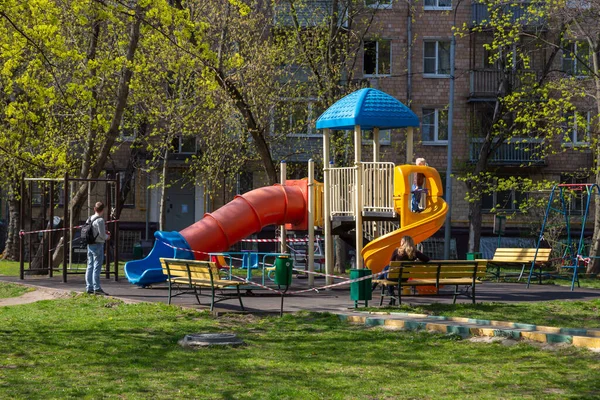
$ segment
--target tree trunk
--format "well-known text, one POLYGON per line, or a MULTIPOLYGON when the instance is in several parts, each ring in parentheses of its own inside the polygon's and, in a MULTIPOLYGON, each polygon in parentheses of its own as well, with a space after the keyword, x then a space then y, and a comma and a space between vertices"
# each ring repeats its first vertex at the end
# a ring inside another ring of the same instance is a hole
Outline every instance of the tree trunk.
POLYGON ((238 89, 225 75, 223 71, 219 70, 215 70, 218 79, 217 80, 219 84, 233 100, 236 107, 243 117, 248 131, 254 140, 255 146, 261 160, 264 169, 267 175, 270 185, 278 183, 278 178, 276 170, 270 151, 269 146, 264 137, 265 132, 259 125, 252 111, 251 106, 247 103, 242 94, 238 89))
POLYGON ((473 252, 478 252, 480 248, 480 242, 482 226, 482 203, 480 198, 479 200, 469 203, 469 240, 468 251, 472 253, 473 252))
MULTIPOLYGON (((591 274, 600 274, 600 258, 596 258, 600 255, 600 199, 596 196, 594 203, 594 230, 591 247, 590 256, 592 261, 588 264, 586 273, 591 274)), ((600 115, 600 77, 598 74, 600 71, 600 62, 598 53, 592 53, 593 61, 594 79, 596 96, 595 97, 598 115, 600 115)), ((600 184, 600 138, 596 137, 595 163, 596 173, 595 180, 596 184, 600 184)), ((597 118, 593 118, 596 122, 596 129, 590 130, 597 133, 600 132, 600 122, 597 118)))
POLYGON ((345 242, 337 235, 334 240, 335 240, 335 262, 334 269, 340 271, 338 272, 342 274, 346 273, 347 251, 347 246, 345 242))
POLYGON ((169 155, 168 148, 165 151, 162 169, 161 183, 160 188, 159 211, 159 230, 164 231, 166 228, 166 184, 167 176, 168 168, 167 170, 168 160, 168 153, 169 155))
MULTIPOLYGON (((96 159, 89 169, 88 175, 81 178, 98 178, 105 167, 106 162, 120 131, 121 122, 129 94, 129 87, 133 72, 134 57, 137 50, 140 36, 140 27, 142 20, 141 15, 141 11, 138 6, 136 9, 136 14, 130 26, 130 32, 125 65, 123 67, 117 90, 117 94, 115 104, 115 110, 111 121, 111 125, 105 135, 105 139, 100 148, 96 159)), ((69 205, 65 205, 76 219, 78 217, 82 207, 87 198, 87 181, 81 185, 72 198, 69 205)), ((63 258, 63 241, 61 239, 57 246, 53 255, 53 265, 59 265, 63 258)), ((64 222, 66 227, 67 221, 64 222)))
POLYGON ((20 246, 19 227, 20 207, 20 203, 13 190, 11 190, 7 200, 9 211, 9 219, 7 229, 7 239, 5 245, 4 255, 3 258, 7 260, 16 261, 20 260, 19 244, 20 246))

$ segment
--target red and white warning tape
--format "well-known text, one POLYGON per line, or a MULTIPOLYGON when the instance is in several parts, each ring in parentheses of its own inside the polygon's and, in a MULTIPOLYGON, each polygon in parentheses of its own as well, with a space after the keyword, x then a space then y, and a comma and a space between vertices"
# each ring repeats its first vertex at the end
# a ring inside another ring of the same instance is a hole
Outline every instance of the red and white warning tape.
POLYGON ((322 273, 314 271, 310 271, 303 269, 293 268, 293 270, 300 272, 309 274, 313 274, 327 277, 331 277, 341 279, 346 280, 350 279, 347 277, 339 276, 330 274, 322 273))
POLYGON ((288 292, 285 294, 291 295, 305 293, 309 292, 314 291, 318 293, 321 290, 347 285, 353 283, 362 281, 374 278, 383 274, 388 271, 384 271, 386 272, 381 272, 363 277, 336 283, 319 287, 306 289, 292 292, 288 292))
MULTIPOLYGON (((241 242, 262 243, 272 243, 276 242, 276 243, 280 242, 280 238, 276 238, 274 239, 242 239, 241 242)), ((308 238, 287 238, 286 241, 289 242, 308 242, 308 238)), ((319 238, 315 238, 315 241, 320 239, 319 238)))
MULTIPOLYGON (((26 231, 20 231, 19 234, 21 237, 30 234, 39 233, 43 233, 59 231, 63 231, 71 229, 78 229, 84 226, 85 225, 78 225, 80 226, 76 226, 69 228, 70 227, 65 228, 49 229, 42 230, 26 231)), ((110 220, 105 222, 108 224, 109 223, 119 222, 119 220, 110 220)))
MULTIPOLYGON (((352 280, 345 277, 316 272, 310 272, 294 268, 294 270, 317 274, 327 277, 331 277, 340 279, 344 279, 344 281, 328 285, 295 291, 289 292, 283 292, 247 279, 234 275, 230 275, 234 278, 247 283, 279 294, 292 295, 311 292, 317 292, 327 289, 347 285, 353 283, 358 282, 377 277, 385 273, 387 271, 384 271, 359 278, 353 279, 352 280)), ((209 253, 177 247, 163 241, 162 243, 171 248, 179 250, 208 255, 209 253)))

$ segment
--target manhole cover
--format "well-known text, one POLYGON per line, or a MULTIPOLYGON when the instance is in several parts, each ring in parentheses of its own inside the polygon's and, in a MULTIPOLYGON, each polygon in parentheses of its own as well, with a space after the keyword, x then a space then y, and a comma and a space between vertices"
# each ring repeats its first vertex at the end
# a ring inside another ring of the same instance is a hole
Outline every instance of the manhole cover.
POLYGON ((244 344, 244 342, 234 334, 228 333, 196 333, 186 335, 183 339, 179 341, 179 344, 184 347, 192 347, 225 346, 229 346, 236 347, 244 344))

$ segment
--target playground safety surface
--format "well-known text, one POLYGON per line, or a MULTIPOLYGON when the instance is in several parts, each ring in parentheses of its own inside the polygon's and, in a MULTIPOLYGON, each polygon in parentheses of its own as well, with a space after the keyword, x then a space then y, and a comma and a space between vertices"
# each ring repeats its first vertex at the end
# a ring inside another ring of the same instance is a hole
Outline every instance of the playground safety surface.
MULTIPOLYGON (((578 300, 582 301, 600 298, 600 289, 576 288, 572 293, 568 287, 549 284, 532 284, 529 289, 522 283, 508 283, 486 282, 477 286, 477 302, 501 302, 505 303, 522 302, 532 302, 556 300, 578 300)), ((285 297, 284 312, 294 312, 304 310, 319 312, 349 313, 354 303, 350 298, 349 287, 343 286, 329 290, 314 291, 285 297)), ((168 291, 166 283, 154 285, 150 288, 142 288, 132 285, 123 277, 118 282, 102 278, 102 289, 114 297, 135 301, 158 302, 166 303, 168 291)), ((61 277, 28 276, 23 280, 10 276, 0 276, 0 280, 31 285, 51 289, 79 292, 85 292, 84 276, 72 274, 64 284, 61 277)), ((280 295, 256 287, 249 292, 242 289, 244 306, 247 312, 267 313, 280 311, 280 295)), ((452 296, 429 297, 425 296, 403 296, 403 303, 413 305, 437 303, 452 303, 452 296)), ((194 296, 187 294, 173 298, 172 304, 201 309, 209 308, 210 298, 201 296, 202 305, 198 305, 194 296)), ((239 302, 234 298, 215 305, 215 312, 240 312, 239 302)), ((306 279, 294 278, 290 291, 302 290, 309 287, 306 279)), ((375 307, 379 302, 379 290, 373 292, 373 299, 368 304, 375 307)), ((468 298, 459 295, 456 303, 471 302, 468 298)), ((315 279, 315 286, 324 286, 324 279, 315 279)))

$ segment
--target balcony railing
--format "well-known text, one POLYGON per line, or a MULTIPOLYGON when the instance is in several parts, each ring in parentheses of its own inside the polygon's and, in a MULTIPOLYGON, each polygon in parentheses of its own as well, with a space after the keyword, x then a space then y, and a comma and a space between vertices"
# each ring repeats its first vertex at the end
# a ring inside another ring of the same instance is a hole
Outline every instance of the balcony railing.
MULTIPOLYGON (((542 141, 538 139, 522 139, 515 143, 502 143, 495 151, 490 158, 489 162, 493 164, 512 165, 530 164, 541 165, 546 164, 540 153, 540 148, 542 141)), ((478 161, 484 138, 470 138, 470 161, 474 163, 478 161)))
MULTIPOLYGON (((530 13, 530 7, 542 6, 543 3, 537 2, 516 2, 504 4, 501 11, 502 15, 510 15, 510 19, 511 23, 518 23, 525 26, 538 27, 545 22, 544 18, 530 13)), ((489 25, 490 19, 490 15, 488 5, 484 3, 472 3, 472 17, 471 26, 489 25)))
POLYGON ((494 97, 506 94, 508 88, 504 86, 510 86, 511 90, 518 90, 525 85, 530 85, 537 81, 537 72, 534 70, 518 70, 515 72, 509 72, 507 85, 501 85, 505 72, 501 70, 493 69, 483 69, 479 70, 470 70, 470 97, 494 97))

